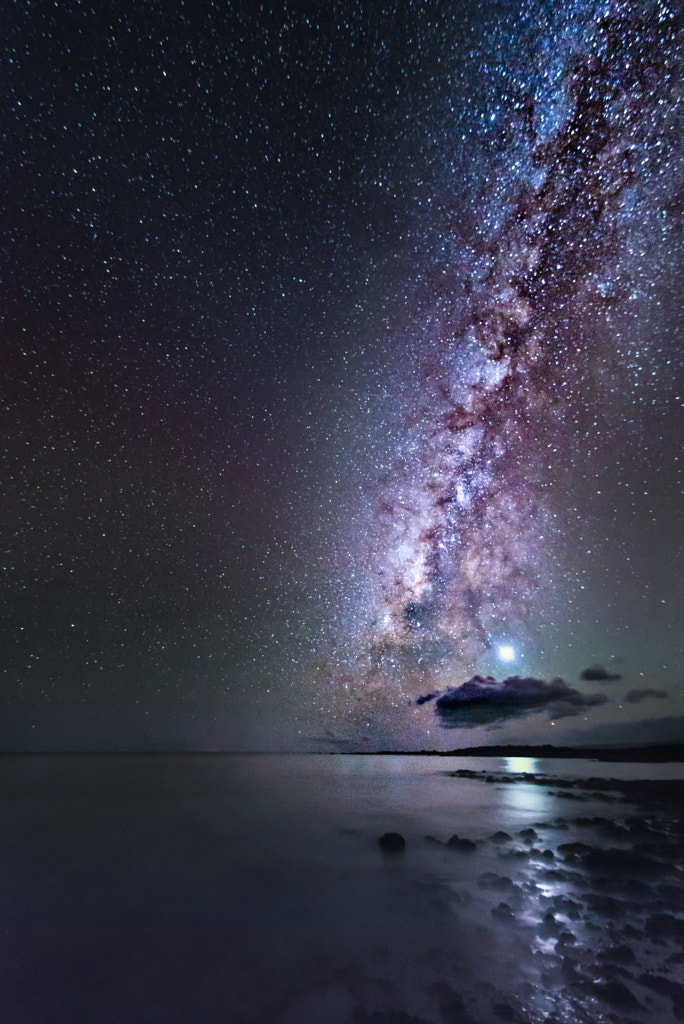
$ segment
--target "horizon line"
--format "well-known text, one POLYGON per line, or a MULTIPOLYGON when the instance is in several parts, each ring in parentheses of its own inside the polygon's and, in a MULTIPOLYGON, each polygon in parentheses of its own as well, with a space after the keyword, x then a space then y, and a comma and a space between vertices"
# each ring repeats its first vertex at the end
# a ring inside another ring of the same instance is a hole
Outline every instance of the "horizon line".
POLYGON ((678 752, 684 761, 684 742, 658 741, 649 743, 572 745, 564 744, 491 744, 445 750, 427 749, 394 749, 304 750, 282 749, 278 750, 252 749, 153 748, 33 749, 0 749, 0 756, 218 756, 252 756, 259 755, 298 756, 306 755, 325 756, 365 755, 370 756, 392 755, 403 756, 526 756, 536 756, 561 756, 596 757, 601 755, 655 752, 678 752))

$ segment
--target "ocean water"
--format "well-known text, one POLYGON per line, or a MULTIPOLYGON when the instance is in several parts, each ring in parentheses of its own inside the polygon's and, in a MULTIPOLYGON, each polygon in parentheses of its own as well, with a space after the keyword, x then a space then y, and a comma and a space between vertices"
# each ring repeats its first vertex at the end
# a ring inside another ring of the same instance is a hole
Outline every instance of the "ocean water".
POLYGON ((684 765, 605 764, 585 761, 382 756, 184 755, 16 756, 0 757, 0 999, 6 1024, 57 1022, 228 1022, 232 1024, 452 1024, 633 1021, 669 1024, 684 1019, 684 840, 679 809, 684 765), (407 842, 402 854, 384 854, 377 840, 385 832, 400 832, 407 842))

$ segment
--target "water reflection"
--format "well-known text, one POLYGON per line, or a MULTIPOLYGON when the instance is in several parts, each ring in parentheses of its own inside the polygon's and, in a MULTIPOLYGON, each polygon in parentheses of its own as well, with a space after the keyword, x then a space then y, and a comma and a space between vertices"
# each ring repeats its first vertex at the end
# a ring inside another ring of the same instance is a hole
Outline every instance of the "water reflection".
POLYGON ((508 807, 517 812, 528 812, 542 817, 551 807, 551 797, 545 789, 534 782, 534 777, 538 772, 538 764, 537 759, 530 757, 512 756, 503 758, 503 764, 505 772, 517 778, 515 784, 503 787, 503 796, 508 807), (529 783, 525 783, 525 776, 530 776, 529 783))
POLYGON ((537 759, 532 757, 516 756, 503 757, 504 767, 507 772, 518 773, 527 773, 534 774, 537 770, 537 759))

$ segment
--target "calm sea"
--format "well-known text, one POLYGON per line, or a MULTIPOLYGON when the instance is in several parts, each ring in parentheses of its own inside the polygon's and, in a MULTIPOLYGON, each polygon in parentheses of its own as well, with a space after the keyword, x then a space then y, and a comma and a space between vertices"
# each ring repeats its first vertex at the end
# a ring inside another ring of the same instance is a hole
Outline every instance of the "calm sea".
MULTIPOLYGON (((477 1024, 503 1019, 540 1022, 554 1007, 541 996, 538 956, 548 953, 538 935, 544 907, 538 900, 578 893, 572 879, 538 885, 542 867, 533 858, 575 833, 577 818, 619 821, 641 812, 606 794, 581 791, 573 797, 549 784, 505 780, 522 771, 565 780, 591 777, 664 780, 684 778, 684 765, 602 764, 584 761, 349 755, 266 755, 18 756, 0 757, 0 987, 3 1021, 30 1024, 52 1021, 147 1022, 316 1024, 440 1024, 468 1011, 477 1024), (525 896, 511 929, 502 932, 492 915, 509 881, 525 896), (389 859, 380 852, 376 838, 388 831, 400 832, 407 841, 405 854, 389 859), (500 829, 508 834, 520 860, 502 863, 502 849, 489 838, 500 829), (476 843, 475 853, 459 855, 443 844, 455 833, 476 843), (509 879, 494 896, 483 886, 490 875, 509 879), (490 780, 451 777, 459 768, 490 774, 490 780), (526 828, 535 828, 536 840, 518 838, 526 828), (495 994, 478 1006, 488 985, 495 994)), ((591 927, 606 928, 585 916, 574 928, 574 942, 595 942, 591 927)), ((603 1020, 597 1008, 584 1011, 581 998, 567 1022, 603 1020)), ((582 840, 607 844, 584 824, 582 840)), ((650 1019, 628 1006, 634 1020, 650 1019)))

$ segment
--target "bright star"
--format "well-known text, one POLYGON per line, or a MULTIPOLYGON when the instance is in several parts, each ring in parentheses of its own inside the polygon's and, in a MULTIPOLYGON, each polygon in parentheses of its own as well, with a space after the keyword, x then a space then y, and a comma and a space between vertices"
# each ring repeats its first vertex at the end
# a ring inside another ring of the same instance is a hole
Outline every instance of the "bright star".
POLYGON ((516 656, 515 650, 510 645, 500 645, 498 648, 498 656, 501 661, 508 662, 514 661, 516 656))

